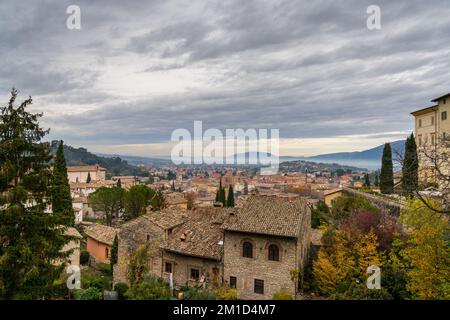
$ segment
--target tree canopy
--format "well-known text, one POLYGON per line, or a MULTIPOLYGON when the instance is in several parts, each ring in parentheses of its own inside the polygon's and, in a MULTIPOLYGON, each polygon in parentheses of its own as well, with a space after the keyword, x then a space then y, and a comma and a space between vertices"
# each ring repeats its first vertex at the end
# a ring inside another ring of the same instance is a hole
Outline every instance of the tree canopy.
POLYGON ((56 281, 60 276, 65 264, 56 264, 55 261, 64 261, 72 251, 62 252, 62 248, 72 239, 64 234, 67 226, 67 220, 63 215, 50 211, 52 172, 49 165, 51 157, 49 144, 40 141, 49 132, 40 127, 39 119, 43 114, 31 114, 27 109, 32 103, 31 96, 16 107, 15 102, 18 94, 18 90, 12 89, 10 101, 6 106, 1 108, 0 121, 0 299, 41 299, 51 297, 56 281))

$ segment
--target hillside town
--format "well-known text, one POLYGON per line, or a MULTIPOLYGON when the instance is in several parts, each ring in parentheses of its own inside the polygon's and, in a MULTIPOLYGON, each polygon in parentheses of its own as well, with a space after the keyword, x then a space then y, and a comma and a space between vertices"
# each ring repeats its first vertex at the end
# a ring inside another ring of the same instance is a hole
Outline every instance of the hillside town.
MULTIPOLYGON (((361 269, 392 263, 381 260, 382 254, 394 254, 394 243, 411 236, 407 217, 412 206, 421 213, 416 219, 440 213, 438 220, 447 225, 449 163, 432 161, 431 157, 447 160, 449 94, 433 99, 436 105, 413 112, 415 132, 408 137, 400 160, 396 160, 388 142, 384 147, 380 171, 337 169, 333 171, 293 171, 294 165, 283 165, 288 171, 270 175, 261 175, 256 169, 243 166, 218 167, 192 166, 143 166, 149 173, 145 176, 115 176, 99 165, 65 166, 64 145, 60 142, 52 164, 53 177, 52 200, 46 207, 46 214, 65 214, 69 222, 64 234, 70 238, 61 250, 67 256, 58 260, 55 265, 75 267, 81 271, 81 283, 72 293, 78 299, 158 299, 142 289, 142 285, 164 288, 166 297, 182 299, 323 299, 337 290, 338 279, 325 272, 338 272, 343 262, 325 251, 343 250, 335 246, 342 242, 358 239, 353 250, 365 250, 356 257, 361 269), (395 161, 400 161, 401 169, 394 170, 395 161)), ((384 290, 356 292, 350 287, 339 298, 404 298, 414 293, 423 298, 433 298, 426 293, 407 286, 401 292, 384 290)), ((449 280, 447 259, 442 275, 443 285, 449 280)), ((435 294, 448 294, 441 287, 435 294)))
MULTIPOLYGON (((279 315, 291 305, 297 318, 310 302, 316 315, 325 310, 335 313, 345 303, 327 304, 336 300, 450 301, 450 83, 444 71, 448 69, 448 8, 424 1, 382 2, 382 6, 353 0, 345 4, 282 0, 273 2, 200 0, 189 4, 171 1, 137 3, 88 1, 73 4, 45 1, 40 4, 6 1, 0 5, 0 47, 5 51, 0 62, 0 221, 0 302, 17 300, 58 301, 71 306, 57 315, 65 317, 76 301, 97 301, 98 312, 133 309, 121 306, 141 299, 153 318, 160 307, 169 319, 220 318, 218 306, 224 307, 224 316, 266 316, 269 305, 279 315), (106 307, 104 300, 115 301, 106 307)), ((376 304, 345 312, 362 317, 385 310, 376 304)), ((76 317, 97 317, 83 306, 75 311, 76 317)))

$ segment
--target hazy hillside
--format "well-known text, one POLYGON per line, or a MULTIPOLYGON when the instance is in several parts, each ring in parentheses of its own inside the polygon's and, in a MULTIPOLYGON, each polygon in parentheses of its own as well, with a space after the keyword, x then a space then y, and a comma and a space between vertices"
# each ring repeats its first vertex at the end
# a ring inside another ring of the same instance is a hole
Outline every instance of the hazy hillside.
POLYGON ((367 170, 364 168, 360 168, 352 166, 348 166, 335 163, 320 163, 308 161, 298 160, 290 161, 281 162, 278 169, 282 172, 310 172, 325 171, 334 172, 340 169, 347 171, 353 172, 358 171, 358 172, 367 170))
MULTIPOLYGON (((367 150, 356 152, 345 152, 326 154, 303 158, 316 162, 337 163, 344 165, 348 165, 367 168, 373 170, 381 168, 381 159, 384 146, 385 145, 381 145, 367 150)), ((393 151, 393 158, 395 159, 396 155, 395 151, 402 153, 404 152, 405 140, 401 140, 390 143, 393 151)))
MULTIPOLYGON (((127 162, 119 157, 106 157, 98 156, 88 151, 84 148, 75 148, 64 144, 64 153, 66 161, 68 166, 83 165, 94 165, 98 164, 103 167, 107 170, 107 176, 126 175, 146 176, 148 173, 140 168, 132 165, 127 162)), ((51 153, 54 155, 56 152, 58 145, 59 141, 52 141, 51 148, 51 153)))

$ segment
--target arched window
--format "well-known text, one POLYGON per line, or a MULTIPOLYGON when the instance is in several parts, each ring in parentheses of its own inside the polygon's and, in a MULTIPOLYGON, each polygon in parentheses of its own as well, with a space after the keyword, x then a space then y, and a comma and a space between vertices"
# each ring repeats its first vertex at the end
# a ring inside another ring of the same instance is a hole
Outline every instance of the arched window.
POLYGON ((268 248, 268 260, 275 261, 279 261, 279 249, 277 245, 273 244, 271 244, 268 248))
POLYGON ((243 243, 243 257, 252 258, 253 258, 253 247, 251 243, 247 241, 243 243))

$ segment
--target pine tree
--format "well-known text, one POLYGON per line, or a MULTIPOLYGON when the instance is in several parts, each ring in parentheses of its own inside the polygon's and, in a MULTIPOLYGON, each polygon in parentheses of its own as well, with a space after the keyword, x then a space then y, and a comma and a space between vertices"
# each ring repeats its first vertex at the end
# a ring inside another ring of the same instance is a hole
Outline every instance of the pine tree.
POLYGON ((234 194, 232 186, 231 185, 229 186, 227 202, 227 207, 234 207, 235 205, 234 198, 234 194))
POLYGON ((417 190, 418 182, 418 169, 417 148, 413 134, 412 134, 406 139, 404 159, 402 171, 402 183, 404 194, 412 196, 414 191, 417 190))
POLYGON ((88 177, 87 175, 86 183, 90 183, 91 181, 90 171, 89 173, 88 171, 88 177))
POLYGON ((68 180, 66 163, 63 150, 63 141, 60 141, 56 154, 54 161, 53 169, 52 186, 51 190, 52 192, 52 208, 53 212, 63 214, 67 219, 67 223, 70 225, 74 225, 74 213, 72 205, 72 201, 71 197, 70 190, 69 180, 68 180))
POLYGON ((51 158, 49 144, 40 142, 49 131, 41 128, 38 121, 42 114, 30 114, 26 108, 33 103, 30 97, 18 106, 14 106, 18 91, 12 88, 11 97, 7 106, 1 108, 0 121, 0 299, 40 299, 50 297, 53 291, 55 282, 60 276, 64 268, 64 264, 57 265, 54 261, 65 260, 72 252, 61 250, 72 238, 65 235, 66 229, 66 219, 60 214, 46 211, 50 205, 52 172, 49 165, 51 158))
POLYGON ((389 194, 393 193, 393 188, 394 184, 393 179, 393 174, 392 153, 390 143, 386 143, 383 150, 382 163, 380 177, 380 189, 381 193, 385 194, 389 194))

